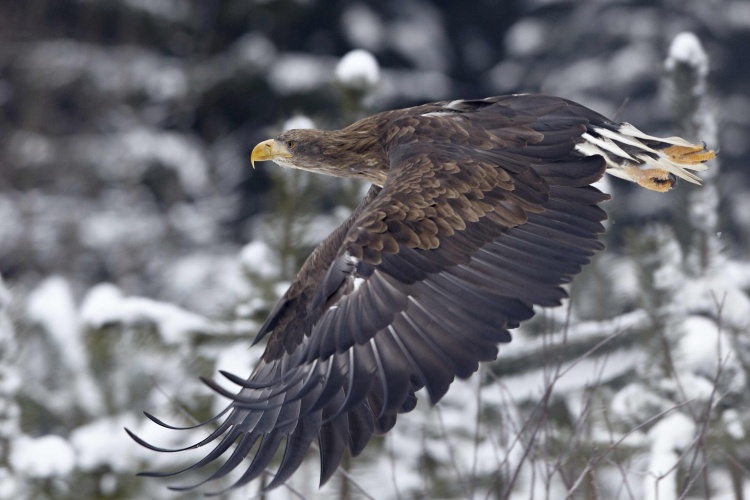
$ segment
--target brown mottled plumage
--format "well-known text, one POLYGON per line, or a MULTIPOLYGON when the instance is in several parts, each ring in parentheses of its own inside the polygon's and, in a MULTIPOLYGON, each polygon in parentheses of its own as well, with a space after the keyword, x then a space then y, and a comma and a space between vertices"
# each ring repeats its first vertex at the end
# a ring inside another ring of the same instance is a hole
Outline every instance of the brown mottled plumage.
POLYGON ((425 388, 432 404, 444 396, 455 376, 466 378, 478 369, 478 362, 495 360, 498 344, 511 341, 509 330, 533 315, 533 306, 556 306, 567 295, 560 285, 567 283, 602 245, 597 239, 607 214, 597 205, 610 197, 591 186, 606 171, 659 191, 669 190, 678 177, 697 183, 699 178, 684 169, 700 170, 715 154, 678 138, 659 139, 644 134, 628 124, 618 124, 574 102, 542 95, 515 95, 480 100, 440 102, 373 115, 339 131, 291 130, 254 148, 252 161, 273 160, 283 166, 366 180, 374 185, 351 216, 314 251, 260 330, 257 340, 269 337, 262 360, 248 379, 223 374, 242 389, 234 395, 212 382, 206 383, 232 400, 223 423, 196 447, 219 440, 212 452, 186 472, 215 461, 237 443, 223 465, 201 483, 222 477, 242 464, 246 471, 233 484, 242 486, 262 474, 275 456, 282 455, 269 489, 282 483, 297 469, 314 440, 319 443, 322 484, 335 472, 345 450, 356 457, 374 434, 388 431, 395 423, 397 414, 415 408, 415 391, 425 388), (243 460, 254 449, 252 461, 243 460))

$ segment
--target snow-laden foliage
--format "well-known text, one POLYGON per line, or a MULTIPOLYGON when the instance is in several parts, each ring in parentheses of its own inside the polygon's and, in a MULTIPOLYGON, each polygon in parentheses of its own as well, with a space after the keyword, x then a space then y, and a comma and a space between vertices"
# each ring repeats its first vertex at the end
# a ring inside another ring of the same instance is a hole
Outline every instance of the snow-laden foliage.
POLYGON ((376 85, 379 80, 379 67, 377 62, 373 55, 366 51, 361 49, 356 49, 346 54, 339 62, 336 67, 336 78, 338 82, 347 87, 360 90, 368 90, 376 85))
MULTIPOLYGON (((749 16, 746 0, 635 3, 532 1, 519 10, 514 2, 358 1, 335 6, 327 2, 146 0, 54 2, 5 2, 0 7, 0 274, 0 498, 175 498, 162 481, 134 477, 139 470, 177 470, 199 455, 157 455, 129 440, 122 427, 164 447, 181 446, 206 435, 197 430, 191 437, 165 432, 141 415, 143 409, 175 425, 190 425, 211 416, 226 404, 197 380, 224 370, 247 376, 263 348, 249 346, 258 327, 314 245, 346 217, 365 186, 264 165, 249 169, 251 146, 290 127, 339 127, 369 112, 431 100, 531 91, 554 92, 657 135, 677 135, 721 145, 721 163, 713 161, 701 188, 684 185, 666 196, 646 193, 614 180, 601 183, 616 196, 608 205, 608 250, 571 285, 571 300, 559 309, 544 311, 514 334, 515 340, 469 381, 458 381, 435 410, 422 401, 386 438, 374 441, 358 459, 345 463, 329 484, 318 491, 315 452, 288 484, 265 498, 285 498, 741 498, 750 494, 748 370, 750 366, 750 264, 743 249, 750 241, 750 210, 745 160, 750 152, 750 88, 744 74, 749 16)), ((224 498, 249 498, 258 492, 258 484, 227 494, 224 498)))

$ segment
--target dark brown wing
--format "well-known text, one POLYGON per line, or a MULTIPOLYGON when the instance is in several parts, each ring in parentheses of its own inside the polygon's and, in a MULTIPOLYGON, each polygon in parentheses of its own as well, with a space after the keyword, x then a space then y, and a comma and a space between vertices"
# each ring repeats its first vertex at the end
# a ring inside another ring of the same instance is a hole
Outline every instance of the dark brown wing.
POLYGON ((319 441, 322 483, 334 473, 345 450, 357 456, 375 432, 384 432, 394 425, 397 413, 411 410, 416 402, 414 391, 425 386, 433 404, 444 395, 455 376, 469 377, 481 361, 495 360, 498 343, 511 341, 508 329, 533 316, 533 305, 556 306, 566 294, 561 288, 602 245, 597 239, 605 213, 596 205, 609 197, 588 185, 600 178, 606 168, 602 157, 582 157, 573 150, 591 120, 601 127, 601 116, 564 100, 539 96, 515 96, 478 101, 455 101, 414 108, 395 120, 385 144, 392 166, 381 192, 371 191, 355 216, 320 245, 260 332, 271 336, 262 361, 248 381, 226 374, 243 389, 236 396, 212 384, 213 388, 232 399, 229 416, 199 447, 222 437, 212 452, 188 470, 210 464, 239 442, 219 470, 206 480, 222 477, 238 466, 255 446, 254 456, 235 485, 245 484, 262 473, 281 447, 285 451, 270 487, 278 486, 296 470, 313 441, 319 441))

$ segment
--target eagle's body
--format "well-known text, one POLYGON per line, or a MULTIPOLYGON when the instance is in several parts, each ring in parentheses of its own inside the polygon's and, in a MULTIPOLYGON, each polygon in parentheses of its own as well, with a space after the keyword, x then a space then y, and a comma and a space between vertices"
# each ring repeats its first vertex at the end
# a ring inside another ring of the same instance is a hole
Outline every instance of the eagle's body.
POLYGON ((560 285, 567 283, 602 245, 597 238, 607 214, 597 205, 610 197, 590 185, 608 171, 660 192, 669 189, 679 177, 697 183, 697 177, 684 169, 702 170, 714 153, 677 138, 661 139, 645 135, 628 124, 617 124, 578 104, 558 98, 538 95, 516 95, 469 101, 440 102, 373 115, 339 131, 293 130, 256 146, 252 161, 271 159, 284 166, 367 180, 374 185, 351 216, 314 251, 260 330, 258 339, 269 338, 260 364, 248 379, 225 374, 242 389, 234 395, 209 382, 216 390, 232 399, 225 421, 197 447, 217 440, 216 448, 190 470, 207 464, 227 454, 224 464, 206 480, 222 477, 242 464, 245 471, 234 485, 245 484, 262 474, 281 448, 284 453, 269 488, 282 483, 296 470, 313 441, 319 442, 322 483, 334 473, 345 450, 357 456, 374 433, 386 432, 395 424, 397 413, 409 411, 416 405, 415 391, 425 388, 433 404, 444 395, 455 376, 466 378, 478 369, 478 362, 495 360, 498 344, 512 340, 508 331, 533 315, 533 306, 556 306, 567 295, 560 285), (253 459, 243 460, 255 446, 253 459))

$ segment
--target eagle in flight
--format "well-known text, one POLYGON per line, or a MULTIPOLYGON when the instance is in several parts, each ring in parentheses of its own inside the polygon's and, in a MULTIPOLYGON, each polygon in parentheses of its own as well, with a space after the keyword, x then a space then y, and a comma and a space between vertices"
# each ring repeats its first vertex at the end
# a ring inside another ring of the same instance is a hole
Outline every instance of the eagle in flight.
MULTIPOLYGON (((545 95, 513 95, 482 99, 444 101, 375 114, 338 131, 291 130, 254 147, 251 162, 271 160, 282 166, 365 180, 373 185, 352 215, 314 250, 258 332, 256 342, 267 337, 267 346, 257 367, 248 378, 221 372, 239 388, 235 394, 208 380, 207 384, 232 402, 210 422, 221 422, 205 439, 185 449, 213 445, 206 457, 184 470, 171 473, 148 472, 143 475, 164 476, 192 471, 217 461, 221 464, 202 482, 174 490, 190 489, 242 468, 234 488, 258 478, 276 458, 275 473, 266 488, 279 486, 293 474, 315 441, 320 453, 321 485, 334 474, 345 452, 356 457, 374 434, 383 434, 394 426, 398 414, 411 411, 417 403, 416 390, 425 389, 432 405, 441 399, 455 377, 469 378, 482 361, 495 361, 499 344, 512 340, 509 331, 534 314, 534 306, 556 307, 567 294, 562 288, 603 245, 598 240, 606 214, 598 205, 610 197, 591 185, 607 172, 653 190, 666 192, 680 179, 699 184, 696 174, 716 153, 677 137, 659 138, 647 135, 628 123, 617 123, 575 102, 545 95)), ((175 451, 154 446, 131 434, 140 444, 159 451, 175 451)), ((150 414, 155 423, 174 429, 150 414)))

